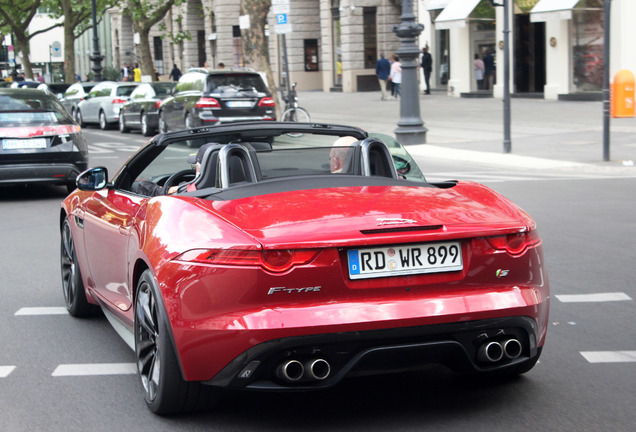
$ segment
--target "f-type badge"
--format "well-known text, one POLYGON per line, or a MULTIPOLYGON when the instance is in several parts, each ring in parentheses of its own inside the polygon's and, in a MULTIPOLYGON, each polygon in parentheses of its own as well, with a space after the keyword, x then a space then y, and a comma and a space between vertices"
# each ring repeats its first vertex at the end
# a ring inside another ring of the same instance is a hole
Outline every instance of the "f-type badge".
POLYGON ((498 269, 496 272, 496 276, 497 278, 501 278, 505 277, 509 275, 509 270, 505 269, 498 269))
POLYGON ((396 218, 380 218, 376 219, 378 223, 377 224, 378 226, 391 225, 412 224, 417 223, 417 221, 412 219, 396 218))

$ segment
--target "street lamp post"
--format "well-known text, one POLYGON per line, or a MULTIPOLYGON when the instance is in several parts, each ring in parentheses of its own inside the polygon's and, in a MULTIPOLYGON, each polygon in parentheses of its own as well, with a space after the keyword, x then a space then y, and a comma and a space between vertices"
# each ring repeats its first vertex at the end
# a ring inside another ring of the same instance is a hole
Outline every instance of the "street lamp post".
POLYGON ((503 3, 498 3, 494 0, 489 0, 493 6, 503 6, 504 20, 504 39, 503 43, 504 55, 504 67, 503 90, 503 146, 504 153, 511 153, 511 116, 510 93, 510 46, 509 42, 510 26, 510 9, 509 11, 510 0, 501 0, 503 3))
POLYGON ((424 26, 415 22, 415 16, 413 12, 413 0, 402 0, 402 7, 401 24, 393 26, 393 31, 402 41, 397 53, 400 59, 402 67, 402 81, 400 87, 400 118, 397 124, 398 128, 394 132, 399 142, 406 145, 411 144, 425 144, 427 130, 420 116, 419 93, 417 81, 417 61, 420 51, 415 41, 424 28, 424 26))
POLYGON ((611 7, 611 0, 604 0, 603 4, 604 10, 604 41, 603 54, 604 58, 603 73, 603 161, 610 161, 610 29, 611 7))
POLYGON ((96 9, 96 0, 92 0, 92 15, 93 37, 93 55, 89 58, 93 63, 92 70, 94 74, 93 80, 97 82, 102 81, 102 77, 101 72, 103 68, 102 67, 101 63, 104 58, 100 53, 99 48, 99 43, 97 26, 96 9))

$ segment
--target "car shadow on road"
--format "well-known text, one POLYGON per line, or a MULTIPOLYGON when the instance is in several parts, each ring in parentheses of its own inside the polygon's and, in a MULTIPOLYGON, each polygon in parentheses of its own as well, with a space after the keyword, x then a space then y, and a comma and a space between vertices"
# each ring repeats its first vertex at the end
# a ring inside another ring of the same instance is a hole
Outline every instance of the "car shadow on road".
POLYGON ((65 198, 68 194, 66 186, 59 186, 47 184, 22 184, 20 185, 0 185, 0 202, 23 201, 27 201, 47 199, 54 199, 59 200, 65 198))

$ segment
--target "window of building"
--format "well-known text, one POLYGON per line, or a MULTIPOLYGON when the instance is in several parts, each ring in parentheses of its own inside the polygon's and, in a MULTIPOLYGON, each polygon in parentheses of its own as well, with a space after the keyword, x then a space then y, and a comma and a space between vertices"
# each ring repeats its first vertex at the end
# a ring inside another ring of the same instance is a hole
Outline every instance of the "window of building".
POLYGON ((364 56, 364 64, 366 69, 374 69, 378 57, 377 38, 377 12, 376 7, 363 7, 363 34, 364 56))
POLYGON ((203 67, 205 66, 207 62, 206 58, 205 41, 205 30, 197 30, 197 42, 198 62, 198 66, 203 67))
POLYGON ((164 69, 163 52, 163 48, 162 41, 161 37, 153 37, 153 49, 155 62, 154 62, 158 73, 161 75, 165 73, 164 69))
POLYGON ((570 34, 573 58, 572 65, 572 84, 575 92, 598 91, 602 89, 604 55, 603 57, 604 37, 604 21, 602 0, 581 0, 578 4, 577 8, 573 10, 573 14, 570 26, 570 34))
POLYGON ((242 44, 240 27, 237 25, 233 27, 233 65, 235 68, 244 66, 243 51, 242 44))
POLYGON ((304 39, 304 47, 305 69, 307 71, 319 71, 318 45, 318 39, 304 39))

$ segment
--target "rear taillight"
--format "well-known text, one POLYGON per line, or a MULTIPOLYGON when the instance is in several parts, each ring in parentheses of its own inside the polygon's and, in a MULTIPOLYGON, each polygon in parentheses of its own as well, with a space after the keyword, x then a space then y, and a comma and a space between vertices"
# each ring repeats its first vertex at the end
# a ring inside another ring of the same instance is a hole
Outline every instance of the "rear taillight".
POLYGON ((71 134, 80 132, 81 128, 77 125, 58 125, 54 126, 21 127, 0 128, 0 138, 26 138, 51 136, 71 134))
POLYGON ((259 266, 268 271, 278 273, 286 271, 295 266, 309 263, 317 256, 318 250, 312 249, 290 250, 267 250, 263 251, 257 250, 201 250, 200 249, 186 252, 177 257, 176 260, 216 265, 241 266, 259 266))
POLYGON ((493 249, 504 251, 511 255, 521 255, 529 248, 533 247, 539 244, 541 240, 536 230, 528 232, 517 233, 500 236, 487 237, 486 240, 493 249))
POLYGON ((115 104, 122 104, 126 103, 126 99, 116 98, 112 100, 112 103, 115 104))
POLYGON ((162 101, 158 100, 155 103, 155 107, 157 110, 160 106, 162 101))
POLYGON ((258 104, 259 107, 273 107, 275 106, 275 102, 273 98, 271 97, 265 97, 261 99, 258 104))
POLYGON ((195 108, 220 108, 220 105, 217 99, 208 97, 202 97, 195 103, 195 108))

